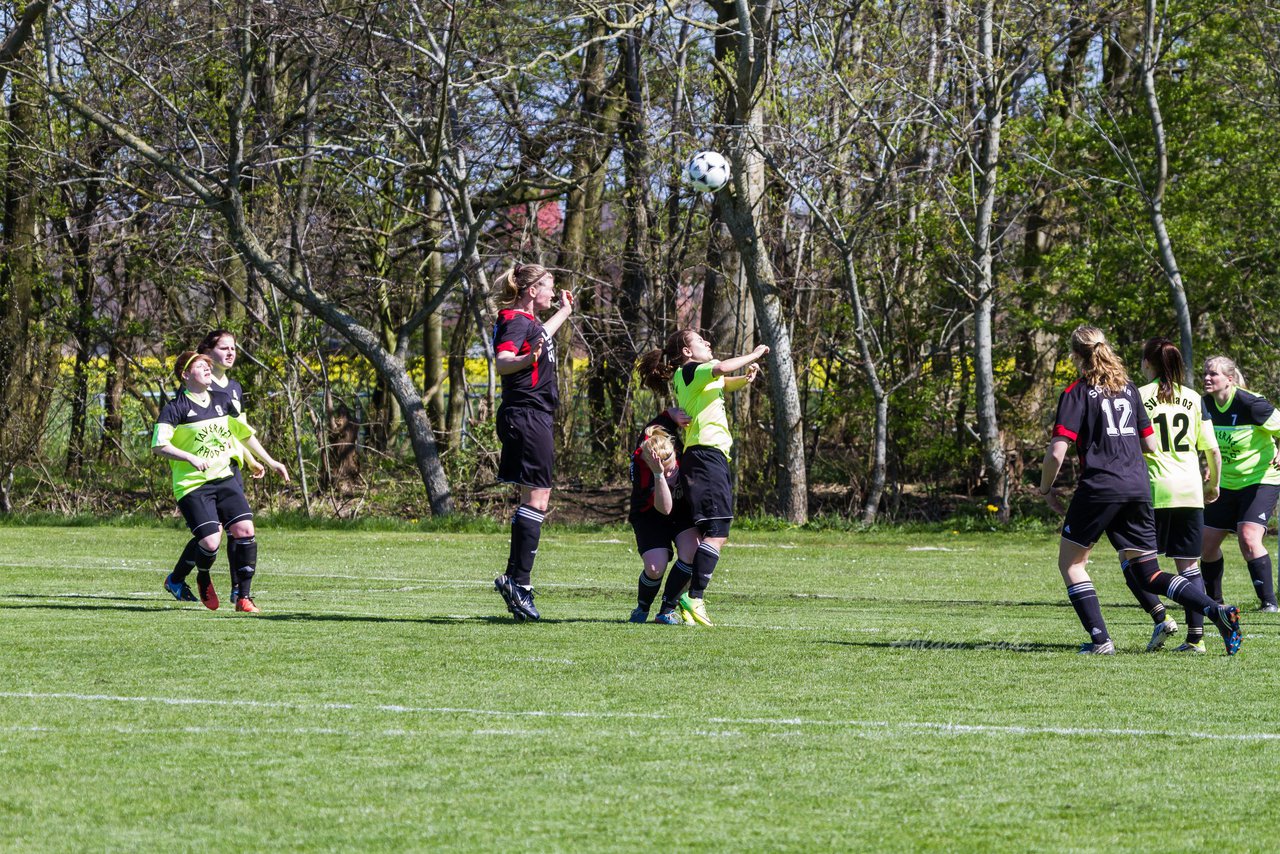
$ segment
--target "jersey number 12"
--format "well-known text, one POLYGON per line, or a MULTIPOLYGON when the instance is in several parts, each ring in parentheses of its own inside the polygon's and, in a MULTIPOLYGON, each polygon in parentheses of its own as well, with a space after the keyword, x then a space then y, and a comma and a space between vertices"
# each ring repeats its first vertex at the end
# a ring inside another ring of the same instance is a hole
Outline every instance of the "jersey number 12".
POLYGON ((1190 418, 1184 413, 1175 413, 1172 419, 1173 430, 1172 441, 1168 416, 1164 413, 1159 413, 1152 420, 1159 430, 1161 450, 1165 452, 1186 452, 1191 450, 1191 445, 1187 438, 1189 432, 1190 418))
POLYGON ((1136 435, 1136 430, 1132 423, 1134 413, 1129 402, 1123 398, 1110 399, 1104 398, 1100 401, 1102 411, 1107 423, 1106 433, 1110 436, 1136 435))

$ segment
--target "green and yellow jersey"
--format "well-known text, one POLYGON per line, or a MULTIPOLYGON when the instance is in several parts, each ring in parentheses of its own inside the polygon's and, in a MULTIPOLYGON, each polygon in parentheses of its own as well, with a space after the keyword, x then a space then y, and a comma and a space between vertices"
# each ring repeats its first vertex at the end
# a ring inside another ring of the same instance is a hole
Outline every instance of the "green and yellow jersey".
POLYGON ((1280 432, 1280 412, 1265 399, 1246 390, 1235 388, 1225 405, 1219 406, 1212 395, 1204 395, 1205 407, 1213 422, 1213 427, 1222 457, 1221 486, 1225 489, 1238 489, 1257 484, 1280 484, 1280 472, 1271 465, 1276 453, 1275 438, 1280 432))
POLYGON ((1203 483, 1198 452, 1212 450, 1217 444, 1212 422, 1204 408, 1200 393, 1190 388, 1174 384, 1172 401, 1164 403, 1158 399, 1159 382, 1153 382, 1139 388, 1139 395, 1151 421, 1159 451, 1144 455, 1151 483, 1154 508, 1203 508, 1203 483))
POLYGON ((684 447, 703 446, 720 449, 728 460, 733 442, 729 428, 724 400, 725 379, 715 375, 714 368, 720 361, 713 360, 703 363, 687 363, 675 372, 673 382, 677 405, 689 415, 691 423, 684 428, 684 447))
POLYGON ((152 447, 168 445, 215 463, 202 472, 183 460, 169 460, 175 498, 179 499, 205 483, 233 476, 232 459, 243 453, 242 441, 254 435, 253 429, 233 416, 230 397, 212 387, 204 396, 198 396, 185 389, 163 407, 153 431, 152 447))

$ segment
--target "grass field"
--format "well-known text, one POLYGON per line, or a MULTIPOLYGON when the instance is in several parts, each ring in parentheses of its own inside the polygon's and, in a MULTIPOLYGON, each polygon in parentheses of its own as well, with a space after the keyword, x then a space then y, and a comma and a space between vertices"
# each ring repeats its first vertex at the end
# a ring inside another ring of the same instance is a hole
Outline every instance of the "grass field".
MULTIPOLYGON (((711 629, 628 625, 638 567, 627 532, 544 535, 535 577, 543 623, 518 625, 509 620, 490 582, 505 560, 506 538, 497 535, 262 531, 257 618, 174 602, 160 587, 185 537, 174 529, 0 528, 0 850, 586 850, 656 848, 670 850, 1271 850, 1280 838, 1274 795, 1280 763, 1280 617, 1256 614, 1243 563, 1229 553, 1227 596, 1246 605, 1243 651, 1228 659, 1211 627, 1208 656, 1144 655, 1151 621, 1132 604, 1109 549, 1099 548, 1092 570, 1119 654, 1112 659, 1074 656, 1083 635, 1054 566, 1055 540, 1045 535, 734 533, 708 595, 711 629)), ((225 558, 220 554, 216 577, 225 593, 225 558)))

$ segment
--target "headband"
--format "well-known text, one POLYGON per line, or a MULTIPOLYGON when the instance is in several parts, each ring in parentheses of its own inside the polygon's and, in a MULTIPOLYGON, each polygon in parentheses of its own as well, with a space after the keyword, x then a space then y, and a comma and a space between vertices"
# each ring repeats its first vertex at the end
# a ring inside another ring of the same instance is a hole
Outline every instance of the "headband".
POLYGON ((183 366, 180 372, 181 374, 185 374, 188 370, 193 362, 204 354, 194 353, 186 362, 183 366))

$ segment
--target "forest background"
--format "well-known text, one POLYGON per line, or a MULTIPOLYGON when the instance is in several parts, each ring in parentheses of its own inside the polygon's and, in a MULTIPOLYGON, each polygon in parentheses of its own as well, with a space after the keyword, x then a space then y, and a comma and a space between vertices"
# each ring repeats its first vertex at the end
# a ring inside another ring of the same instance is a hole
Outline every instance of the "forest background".
POLYGON ((830 2, 432 2, 348 0, 12 0, 0 8, 0 168, 4 205, 0 250, 0 513, 173 514, 166 466, 148 454, 151 425, 171 382, 171 357, 219 325, 237 332, 249 417, 295 482, 254 484, 255 508, 313 516, 482 514, 510 496, 497 486, 491 283, 516 260, 544 263, 578 299, 562 334, 556 501, 569 518, 622 519, 628 457, 636 430, 665 403, 637 386, 633 361, 679 327, 702 327, 721 356, 771 345, 763 378, 731 401, 740 514, 798 523, 965 519, 992 526, 1044 511, 1029 494, 1058 392, 1069 378, 1064 339, 1082 321, 1102 326, 1135 373, 1141 341, 1158 334, 1179 342, 1192 370, 1212 352, 1233 356, 1256 391, 1270 398, 1280 377, 1276 178, 1280 168, 1280 6, 1272 2, 1001 2, 973 0, 830 2), (726 154, 733 182, 716 195, 695 193, 681 177, 689 156, 706 147, 726 154))

